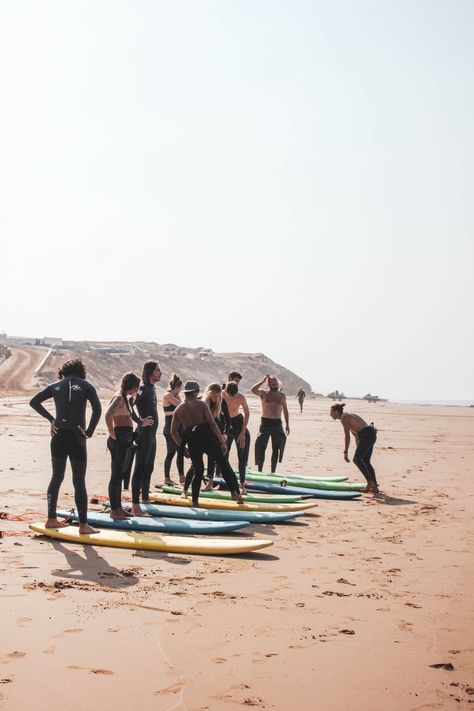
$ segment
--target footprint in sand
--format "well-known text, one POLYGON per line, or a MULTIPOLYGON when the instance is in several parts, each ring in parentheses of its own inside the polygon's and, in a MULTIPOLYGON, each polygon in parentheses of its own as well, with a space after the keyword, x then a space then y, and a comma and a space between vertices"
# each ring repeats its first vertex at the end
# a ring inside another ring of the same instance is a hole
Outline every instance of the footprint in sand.
POLYGON ((174 694, 179 692, 184 687, 184 683, 178 682, 166 687, 158 690, 153 694, 156 695, 170 693, 174 694))
POLYGON ((68 669, 88 671, 88 672, 100 675, 112 675, 115 673, 111 671, 106 669, 98 668, 88 668, 76 665, 71 665, 67 666, 68 669))
POLYGON ((60 638, 64 636, 69 634, 83 632, 83 628, 72 628, 70 629, 66 629, 54 636, 54 638, 60 638))
POLYGON ((25 627, 26 625, 27 624, 32 621, 32 618, 28 617, 19 617, 21 618, 17 618, 16 622, 19 627, 25 627))
POLYGON ((51 655, 55 653, 56 647, 52 645, 51 646, 44 650, 43 651, 44 655, 45 654, 51 655))
POLYGON ((22 651, 14 651, 10 653, 6 656, 10 659, 20 659, 26 656, 26 653, 22 651))

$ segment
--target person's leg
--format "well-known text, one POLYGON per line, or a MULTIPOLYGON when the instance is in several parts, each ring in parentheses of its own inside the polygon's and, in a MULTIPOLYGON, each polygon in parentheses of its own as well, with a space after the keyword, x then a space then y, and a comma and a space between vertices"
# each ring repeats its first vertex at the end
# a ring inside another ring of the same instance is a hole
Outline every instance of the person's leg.
POLYGON ((213 484, 214 476, 216 465, 215 458, 213 454, 209 454, 208 457, 207 474, 208 482, 202 491, 213 491, 213 484))
POLYGON ((373 448, 376 440, 376 432, 368 430, 361 435, 354 455, 353 461, 363 474, 367 481, 367 490, 376 493, 378 490, 378 486, 375 471, 370 460, 373 452, 373 448))
MULTIPOLYGON (((192 490, 192 502, 193 506, 199 506, 199 496, 201 484, 204 472, 204 466, 203 455, 205 450, 202 432, 198 430, 194 430, 190 434, 187 444, 192 464, 192 480, 191 484, 192 490)), ((186 474, 185 491, 186 493, 189 485, 186 486, 190 472, 186 474)))
POLYGON ((177 447, 177 453, 176 458, 177 468, 179 476, 179 480, 180 484, 184 484, 185 479, 184 470, 184 450, 183 446, 179 446, 181 447, 177 447))
POLYGON ((266 432, 259 431, 259 432, 255 441, 255 461, 259 472, 263 471, 263 467, 265 459, 265 454, 270 434, 266 432))
POLYGON ((220 466, 222 475, 231 494, 231 498, 239 503, 243 503, 236 475, 227 458, 222 452, 217 441, 217 440, 208 442, 217 464, 220 466))
POLYGON ((108 439, 108 447, 111 453, 111 477, 108 490, 111 510, 111 518, 119 520, 127 519, 127 514, 123 511, 121 498, 122 490, 122 483, 128 464, 130 449, 130 443, 126 435, 116 431, 117 440, 108 439))
POLYGON ((286 443, 286 436, 282 428, 278 428, 271 436, 272 442, 271 473, 276 472, 277 463, 282 461, 284 448, 286 443))
POLYGON ((88 501, 85 481, 87 465, 87 456, 86 439, 82 435, 76 434, 71 444, 69 455, 71 466, 75 501, 79 522, 79 532, 82 534, 88 534, 99 533, 99 531, 91 526, 87 522, 87 511, 88 501))
POLYGON ((156 453, 156 436, 154 432, 149 434, 149 441, 146 460, 141 483, 141 498, 144 503, 149 503, 150 486, 151 478, 153 472, 156 453))
POLYGON ((47 491, 47 509, 48 511, 46 524, 46 528, 57 528, 67 526, 68 524, 57 519, 57 503, 60 487, 64 479, 68 453, 67 438, 68 433, 63 430, 59 430, 56 435, 52 437, 50 445, 52 469, 52 476, 47 491))
POLYGON ((140 435, 140 445, 135 456, 135 465, 131 483, 132 493, 132 513, 135 515, 144 515, 140 505, 140 494, 142 490, 143 482, 146 472, 147 462, 151 454, 152 439, 147 432, 147 428, 142 428, 140 435))
POLYGON ((244 487, 245 483, 246 475, 246 470, 248 462, 250 446, 250 434, 247 428, 245 434, 245 443, 242 449, 238 444, 238 439, 236 441, 238 456, 239 475, 241 487, 244 487))
POLYGON ((367 444, 363 437, 361 437, 357 445, 354 455, 353 459, 353 463, 356 465, 363 475, 367 482, 368 489, 373 482, 372 476, 370 471, 366 465, 364 458, 367 450, 367 444))

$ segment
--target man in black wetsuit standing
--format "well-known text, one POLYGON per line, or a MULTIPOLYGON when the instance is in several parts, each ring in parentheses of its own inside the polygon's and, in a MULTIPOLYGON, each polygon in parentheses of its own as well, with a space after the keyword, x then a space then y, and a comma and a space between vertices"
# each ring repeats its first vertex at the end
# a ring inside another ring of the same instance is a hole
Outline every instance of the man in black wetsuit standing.
POLYGON ((185 402, 180 404, 173 413, 171 429, 171 435, 180 448, 184 442, 185 448, 185 455, 190 457, 194 471, 194 477, 192 481, 192 498, 193 506, 198 506, 200 489, 204 471, 203 453, 211 455, 220 466, 222 475, 231 493, 231 498, 239 504, 244 503, 239 491, 237 479, 225 455, 227 450, 225 437, 221 434, 207 404, 198 398, 199 392, 199 384, 194 381, 187 381, 184 386, 185 402), (182 426, 183 433, 182 438, 180 432, 182 426))
POLYGON ((275 473, 277 463, 282 461, 287 436, 290 434, 289 419, 286 397, 281 389, 278 379, 274 376, 267 374, 262 380, 251 388, 251 392, 261 398, 262 416, 259 431, 255 443, 255 459, 259 472, 263 470, 266 449, 270 437, 272 442, 271 473, 275 473), (281 417, 282 411, 285 419, 285 431, 283 427, 281 417))
POLYGON ((300 387, 297 394, 297 398, 300 406, 300 413, 304 412, 303 411, 303 405, 306 395, 305 391, 300 387))
POLYGON ((87 492, 85 482, 87 463, 87 455, 86 442, 93 434, 101 415, 101 406, 95 388, 87 381, 85 367, 80 359, 66 361, 58 372, 59 380, 49 385, 30 400, 30 406, 51 423, 51 442, 52 476, 47 492, 48 512, 46 528, 60 528, 68 524, 57 520, 57 503, 60 487, 64 477, 68 456, 71 463, 75 500, 79 521, 79 530, 81 534, 90 534, 99 532, 87 524, 87 492), (54 417, 41 403, 52 398, 54 399, 56 413, 54 417), (92 415, 87 429, 85 423, 85 416, 87 400, 92 405, 92 415))
POLYGON ((158 418, 157 399, 155 385, 161 378, 162 372, 157 361, 146 361, 143 367, 142 376, 142 383, 134 403, 141 419, 151 417, 153 421, 152 426, 139 428, 139 446, 135 456, 135 466, 131 484, 132 494, 132 514, 137 515, 143 515, 140 506, 140 494, 143 503, 149 503, 150 482, 156 455, 156 434, 158 426, 158 418))

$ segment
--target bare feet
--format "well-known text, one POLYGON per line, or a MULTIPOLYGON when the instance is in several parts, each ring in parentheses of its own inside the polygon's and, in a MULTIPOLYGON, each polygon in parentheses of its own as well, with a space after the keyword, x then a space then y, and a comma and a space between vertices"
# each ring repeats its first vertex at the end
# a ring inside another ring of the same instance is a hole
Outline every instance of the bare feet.
POLYGON ((169 486, 177 486, 177 483, 170 479, 165 479, 164 481, 164 485, 169 486))
POLYGON ((144 515, 144 511, 141 508, 139 504, 133 504, 131 508, 131 512, 133 516, 142 516, 144 515))
POLYGON ((93 527, 86 523, 87 524, 80 524, 79 527, 79 532, 81 535, 86 534, 97 534, 101 532, 97 529, 93 528, 93 527))
POLYGON ((244 504, 244 500, 243 500, 241 495, 236 493, 235 493, 231 495, 231 499, 240 505, 244 504))
POLYGON ((212 480, 210 480, 203 489, 203 492, 208 492, 213 490, 213 484, 212 480))
POLYGON ((240 488, 240 492, 242 496, 246 495, 247 492, 246 491, 245 484, 241 484, 240 488))
POLYGON ((187 490, 183 489, 183 491, 180 496, 181 498, 186 499, 188 498, 188 494, 187 490))
POLYGON ((179 482, 181 486, 184 486, 185 482, 185 476, 184 474, 180 474, 179 477, 179 482))
POLYGON ((192 503, 192 506, 197 508, 198 506, 199 508, 199 501, 195 502, 194 500, 192 503))
POLYGON ((45 525, 45 528, 58 528, 67 527, 69 524, 65 521, 60 521, 56 518, 48 518, 45 525))
POLYGON ((119 509, 111 510, 110 513, 110 517, 114 520, 126 520, 128 517, 127 513, 122 509, 120 507, 119 509))

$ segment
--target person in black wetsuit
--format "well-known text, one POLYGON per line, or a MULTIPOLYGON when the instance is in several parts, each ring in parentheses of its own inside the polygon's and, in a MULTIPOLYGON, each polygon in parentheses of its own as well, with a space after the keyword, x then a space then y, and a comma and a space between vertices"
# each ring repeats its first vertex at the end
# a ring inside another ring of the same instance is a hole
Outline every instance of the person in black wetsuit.
POLYGON ((185 479, 184 472, 184 457, 182 449, 177 448, 175 441, 171 436, 171 424, 173 412, 180 403, 181 405, 181 400, 179 395, 182 387, 182 380, 177 374, 173 374, 166 393, 163 398, 162 404, 165 415, 165 422, 163 432, 166 441, 167 453, 164 463, 164 481, 165 485, 171 486, 175 485, 170 476, 172 462, 176 453, 177 466, 180 484, 184 484, 185 479))
POLYGON ((304 412, 303 411, 303 405, 306 394, 304 390, 300 387, 297 394, 297 398, 300 406, 300 413, 304 412))
POLYGON ((137 394, 140 384, 140 380, 134 373, 129 372, 122 377, 120 389, 113 398, 105 415, 105 420, 109 433, 107 445, 111 455, 111 477, 108 489, 111 510, 110 515, 112 519, 123 520, 129 516, 123 508, 121 502, 122 484, 128 472, 132 455, 133 422, 139 422, 141 429, 153 425, 153 419, 149 417, 140 421, 136 415, 129 400, 137 394))
POLYGON ((50 422, 51 442, 52 476, 47 492, 48 510, 46 528, 59 528, 68 524, 57 519, 57 503, 60 487, 63 481, 68 457, 71 465, 75 500, 79 522, 79 531, 83 534, 90 534, 99 532, 87 523, 87 493, 85 481, 87 462, 86 442, 93 434, 101 415, 101 405, 95 389, 86 379, 86 370, 80 359, 66 361, 58 372, 59 381, 49 385, 30 400, 30 406, 50 422), (56 411, 55 417, 43 407, 42 403, 53 397, 56 411), (89 424, 86 429, 85 417, 87 401, 91 404, 92 412, 89 424))
POLYGON ((199 493, 204 471, 203 453, 212 454, 221 467, 222 475, 231 493, 232 499, 243 505, 243 500, 240 495, 237 479, 225 456, 227 450, 225 439, 219 430, 207 404, 198 399, 199 389, 198 383, 194 381, 187 381, 184 386, 185 402, 179 405, 173 415, 171 433, 178 446, 185 445, 185 456, 189 455, 193 464, 194 474, 192 482, 192 496, 193 506, 199 506, 199 493), (180 427, 184 429, 180 435, 180 427))
POLYGON ((344 460, 349 464, 348 452, 351 432, 356 442, 356 448, 353 459, 354 464, 358 467, 367 482, 367 486, 365 492, 377 494, 379 490, 375 471, 371 463, 371 459, 374 447, 377 437, 377 431, 371 422, 370 426, 363 418, 358 415, 344 412, 345 403, 339 403, 332 406, 330 412, 330 416, 335 420, 340 420, 344 430, 345 439, 344 452, 344 460))
POLYGON ((142 378, 142 384, 136 397, 134 403, 141 419, 152 417, 153 423, 150 427, 140 428, 139 446, 135 456, 135 466, 131 484, 132 492, 132 512, 135 516, 144 514, 140 507, 140 495, 144 503, 149 503, 150 482, 156 455, 156 434, 158 426, 157 398, 155 389, 155 385, 161 378, 162 372, 157 361, 146 361, 143 367, 142 378))
POLYGON ((245 495, 245 482, 250 446, 250 434, 247 428, 249 417, 249 410, 247 401, 244 395, 238 392, 238 383, 234 381, 228 382, 223 393, 223 399, 227 406, 229 415, 229 424, 227 432, 227 447, 229 456, 232 443, 235 440, 237 451, 241 493, 245 495), (243 414, 239 411, 243 409, 243 414))
POLYGON ((259 472, 263 470, 266 449, 270 437, 272 442, 271 473, 275 472, 278 461, 282 460, 287 437, 290 433, 289 422, 289 415, 285 395, 281 390, 281 385, 275 376, 267 374, 261 381, 252 387, 251 392, 261 398, 262 416, 259 431, 255 443, 255 459, 259 472), (285 431, 283 427, 281 417, 282 411, 285 418, 285 431))

